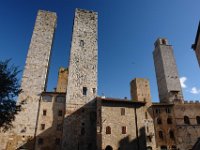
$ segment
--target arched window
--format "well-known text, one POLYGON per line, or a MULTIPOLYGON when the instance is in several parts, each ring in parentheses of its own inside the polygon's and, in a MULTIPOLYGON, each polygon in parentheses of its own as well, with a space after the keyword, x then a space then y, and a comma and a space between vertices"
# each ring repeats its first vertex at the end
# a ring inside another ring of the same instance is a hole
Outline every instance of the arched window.
POLYGON ((197 124, 200 124, 200 116, 197 116, 196 118, 197 124))
POLYGON ((167 150, 167 146, 161 146, 161 150, 167 150))
POLYGON ((159 138, 162 139, 163 139, 163 132, 161 131, 159 131, 159 138))
POLYGON ((106 146, 105 150, 113 150, 113 148, 109 145, 107 146, 106 146))
POLYGON ((172 150, 176 150, 177 149, 175 145, 172 145, 172 150))
POLYGON ((169 135, 172 140, 173 138, 174 140, 174 133, 171 129, 169 132, 169 135))
POLYGON ((147 150, 152 150, 152 148, 153 147, 149 146, 148 145, 147 150))
POLYGON ((161 118, 157 118, 157 124, 162 124, 162 122, 161 118))
POLYGON ((111 134, 111 130, 110 126, 107 126, 106 129, 106 134, 111 134))
POLYGON ((190 121, 188 116, 184 116, 184 123, 186 124, 190 124, 190 121))
POLYGON ((167 118, 167 122, 168 124, 172 124, 172 118, 168 117, 170 118, 167 118))

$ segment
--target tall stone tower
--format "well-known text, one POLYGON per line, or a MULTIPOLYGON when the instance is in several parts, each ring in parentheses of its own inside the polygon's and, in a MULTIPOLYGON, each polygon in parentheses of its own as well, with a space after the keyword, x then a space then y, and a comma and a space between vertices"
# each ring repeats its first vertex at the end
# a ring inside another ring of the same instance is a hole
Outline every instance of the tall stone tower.
POLYGON ((93 104, 93 100, 97 95, 97 61, 98 57, 97 46, 97 13, 92 11, 76 9, 74 21, 71 49, 69 67, 68 84, 67 88, 66 103, 66 111, 63 132, 63 142, 62 140, 63 149, 79 149, 84 150, 95 149, 96 143, 95 145, 96 124, 95 126, 96 112, 95 105, 93 104))
POLYGON ((66 68, 61 67, 59 70, 58 76, 58 80, 57 85, 56 92, 66 92, 67 88, 68 78, 68 69, 66 68))
POLYGON ((155 43, 155 49, 153 53, 155 69, 156 73, 158 89, 159 93, 160 102, 164 103, 168 103, 181 102, 183 101, 182 89, 181 88, 180 82, 176 65, 172 47, 173 46, 169 45, 167 39, 163 38, 159 38, 155 43))
MULTIPOLYGON (((48 75, 49 63, 51 54, 51 50, 56 26, 56 13, 40 10, 39 9, 37 16, 29 48, 26 60, 25 68, 23 74, 21 88, 23 90, 21 94, 19 94, 18 102, 25 100, 25 104, 22 106, 22 110, 16 117, 14 124, 14 129, 16 134, 21 136, 25 139, 26 137, 30 138, 34 138, 36 128, 38 111, 39 111, 39 102, 41 98, 41 94, 46 88, 46 84, 48 75)), ((19 141, 17 145, 20 145, 19 141)), ((25 140, 21 140, 24 141, 25 143, 25 140)))
POLYGON ((192 49, 195 51, 196 55, 199 65, 200 67, 200 21, 199 24, 198 29, 196 34, 195 43, 192 45, 192 49))

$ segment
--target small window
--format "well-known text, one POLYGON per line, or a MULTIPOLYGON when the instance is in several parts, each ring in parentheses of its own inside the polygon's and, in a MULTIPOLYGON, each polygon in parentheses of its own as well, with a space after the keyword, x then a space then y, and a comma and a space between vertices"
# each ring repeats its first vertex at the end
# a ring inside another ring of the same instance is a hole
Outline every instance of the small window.
POLYGON ((83 126, 81 129, 81 135, 85 135, 85 128, 83 126))
POLYGON ((62 131, 62 124, 57 124, 57 129, 56 127, 57 131, 62 131))
POLYGON ((167 150, 167 146, 161 146, 161 150, 167 150))
POLYGON ((163 132, 161 131, 159 131, 159 138, 162 139, 163 139, 163 132))
POLYGON ((42 145, 44 142, 43 138, 39 138, 38 141, 38 145, 42 145))
POLYGON ((122 126, 122 134, 126 134, 126 126, 122 126))
POLYGON ((60 138, 56 138, 55 141, 55 143, 56 145, 60 145, 60 138))
POLYGON ((93 92, 93 94, 96 94, 96 88, 92 88, 93 92))
POLYGON ((58 112, 58 116, 62 116, 63 115, 62 110, 59 110, 58 112))
POLYGON ((157 109, 155 110, 156 114, 160 114, 160 109, 157 109))
POLYGON ((41 130, 44 130, 45 128, 45 124, 41 124, 41 130))
POLYGON ((46 96, 48 95, 42 97, 43 102, 52 102, 52 96, 46 96))
POLYGON ((168 124, 172 124, 172 118, 167 118, 167 122, 168 124))
POLYGON ((121 108, 121 116, 124 116, 125 114, 125 108, 121 108))
POLYGON ((43 110, 43 116, 46 116, 47 111, 45 110, 43 110))
POLYGON ((188 116, 184 116, 184 123, 189 125, 190 123, 189 117, 188 116))
POLYGON ((197 116, 196 118, 197 124, 200 124, 200 116, 197 116))
POLYGON ((87 95, 87 87, 83 87, 83 95, 87 95))
POLYGON ((157 118, 157 124, 162 124, 162 122, 161 118, 157 118))
POLYGON ((166 108, 166 113, 171 113, 171 109, 170 108, 166 108))
POLYGON ((152 137, 151 136, 147 136, 147 140, 148 142, 152 142, 152 137))
POLYGON ((169 135, 172 140, 173 138, 174 140, 174 133, 171 129, 169 132, 169 135))
POLYGON ((153 147, 149 146, 148 145, 147 150, 152 150, 152 148, 153 147))
POLYGON ((61 103, 63 103, 65 99, 64 97, 59 96, 57 97, 56 98, 56 102, 61 103))
POLYGON ((79 42, 80 47, 84 47, 84 40, 80 40, 80 44, 79 42))
POLYGON ((177 150, 176 146, 174 145, 172 145, 172 150, 177 150))
POLYGON ((106 129, 106 134, 111 134, 111 130, 110 126, 107 126, 106 129))
POLYGON ((166 40, 164 39, 162 39, 162 44, 166 45, 166 40))

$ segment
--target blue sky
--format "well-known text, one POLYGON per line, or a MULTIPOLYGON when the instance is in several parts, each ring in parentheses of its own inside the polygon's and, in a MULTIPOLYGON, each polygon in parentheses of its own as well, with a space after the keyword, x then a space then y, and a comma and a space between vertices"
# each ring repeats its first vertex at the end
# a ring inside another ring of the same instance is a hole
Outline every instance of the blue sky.
MULTIPOLYGON (((52 56, 48 85, 48 90, 51 91, 57 84, 57 73, 60 66, 67 66, 69 57, 70 44, 72 33, 72 27, 75 8, 87 9, 97 11, 99 15, 98 26, 98 42, 99 50, 98 79, 98 95, 105 94, 104 96, 121 98, 126 97, 130 98, 130 89, 129 84, 132 79, 136 77, 148 78, 150 80, 151 92, 153 101, 158 101, 158 93, 152 53, 154 49, 154 42, 159 37, 164 37, 168 38, 169 42, 174 48, 174 53, 179 73, 185 85, 183 92, 185 99, 190 100, 195 100, 200 99, 200 70, 194 52, 191 47, 195 39, 198 23, 200 19, 200 0, 189 1, 185 0, 152 1, 142 0, 127 0, 125 1, 117 0, 47 0, 1 0, 0 11, 0 60, 11 58, 13 62, 23 70, 37 12, 40 9, 57 12, 58 19, 52 56)), ((21 79, 22 73, 18 75, 21 79)))

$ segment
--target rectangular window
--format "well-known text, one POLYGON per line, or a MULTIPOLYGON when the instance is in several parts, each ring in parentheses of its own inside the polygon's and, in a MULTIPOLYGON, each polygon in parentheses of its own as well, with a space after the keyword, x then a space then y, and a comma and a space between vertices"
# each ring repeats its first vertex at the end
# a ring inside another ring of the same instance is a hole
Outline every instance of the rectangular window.
POLYGON ((159 108, 158 108, 155 110, 156 114, 160 114, 160 112, 161 112, 159 108))
POLYGON ((122 134, 126 134, 126 126, 122 126, 122 134))
POLYGON ((124 116, 125 114, 125 108, 121 108, 121 116, 124 116))
POLYGON ((43 138, 39 138, 38 141, 38 145, 42 145, 44 142, 43 138))
POLYGON ((41 124, 41 130, 44 130, 45 128, 45 124, 41 124))
POLYGON ((83 87, 83 95, 87 95, 87 87, 83 87))
POLYGON ((170 108, 166 108, 166 113, 171 113, 171 109, 170 108))
POLYGON ((58 112, 58 116, 62 116, 63 115, 62 110, 59 110, 58 112))
POLYGON ((96 88, 91 89, 93 90, 93 94, 97 93, 96 92, 96 88))
POLYGON ((43 110, 43 116, 46 116, 47 110, 43 110))
POLYGON ((57 129, 56 127, 57 131, 62 131, 62 124, 57 124, 57 129))
POLYGON ((60 144, 60 138, 56 138, 55 140, 55 144, 58 145, 60 144))

